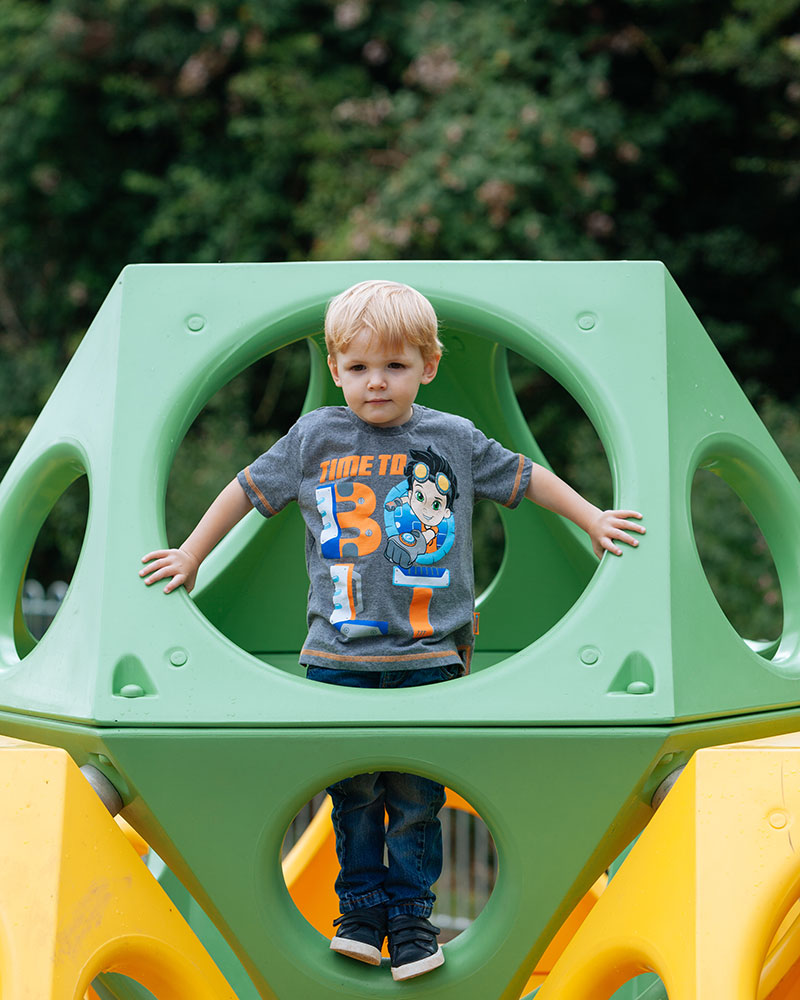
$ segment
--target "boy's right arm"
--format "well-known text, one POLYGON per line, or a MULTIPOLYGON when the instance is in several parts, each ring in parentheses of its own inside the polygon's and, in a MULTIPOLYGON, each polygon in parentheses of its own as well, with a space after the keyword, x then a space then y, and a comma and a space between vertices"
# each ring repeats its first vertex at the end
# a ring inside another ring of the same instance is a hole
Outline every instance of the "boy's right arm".
POLYGON ((156 550, 144 556, 141 562, 149 564, 138 572, 148 586, 162 579, 170 578, 163 591, 168 593, 182 585, 189 593, 194 587, 199 566, 213 548, 253 507, 237 479, 233 479, 222 491, 212 503, 196 527, 180 548, 156 550))

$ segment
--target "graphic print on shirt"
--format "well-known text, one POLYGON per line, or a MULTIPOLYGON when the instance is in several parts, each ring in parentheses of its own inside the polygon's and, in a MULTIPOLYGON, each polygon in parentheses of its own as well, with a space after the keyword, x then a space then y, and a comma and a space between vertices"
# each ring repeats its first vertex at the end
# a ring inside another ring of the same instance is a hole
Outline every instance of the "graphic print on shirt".
POLYGON ((361 588, 361 577, 352 563, 336 563, 329 568, 334 587, 333 597, 334 609, 329 620, 342 634, 347 639, 369 635, 388 634, 388 623, 360 618, 364 609, 361 588))
POLYGON ((458 495, 456 477, 448 461, 429 446, 425 451, 410 449, 408 462, 404 471, 405 480, 393 487, 384 503, 384 521, 387 537, 384 555, 393 565, 393 585, 412 588, 409 619, 414 636, 420 638, 434 634, 428 611, 435 590, 450 587, 449 569, 435 566, 452 548, 455 538, 455 521, 452 515, 454 501, 458 495))
POLYGON ((379 547, 381 540, 380 525, 369 516, 375 511, 376 497, 372 489, 359 482, 344 483, 340 482, 316 488, 316 500, 323 524, 320 540, 321 553, 326 558, 358 557, 370 554, 379 547))
MULTIPOLYGON (((391 456, 391 470, 387 467, 390 456, 380 456, 380 474, 403 475, 402 480, 390 489, 384 501, 383 510, 386 539, 383 555, 391 565, 392 585, 410 589, 408 618, 411 632, 417 638, 433 635, 429 611, 434 592, 450 586, 450 569, 436 565, 452 548, 455 538, 454 502, 458 495, 455 473, 446 459, 429 447, 423 450, 410 449, 404 463, 402 454, 391 456)), ((337 480, 317 487, 315 493, 316 503, 322 522, 318 548, 325 559, 334 560, 329 570, 333 584, 331 623, 346 640, 371 635, 388 634, 388 622, 369 617, 370 594, 364 594, 357 560, 377 553, 383 540, 380 525, 372 518, 377 504, 375 492, 362 482, 337 480)), ((354 472, 367 465, 352 455, 347 471, 354 472)), ((323 462, 323 477, 335 463, 323 462)))
MULTIPOLYGON (((315 490, 317 508, 323 520, 319 541, 321 553, 324 557, 338 560, 349 555, 354 556, 367 555, 376 550, 381 542, 381 531, 379 525, 369 517, 376 507, 375 493, 369 488, 359 483, 322 485, 315 490), (348 529, 357 531, 355 535, 345 533, 348 529)), ((333 609, 329 620, 346 639, 369 635, 388 634, 388 622, 361 618, 364 608, 360 575, 353 563, 337 562, 329 567, 333 585, 333 609)))

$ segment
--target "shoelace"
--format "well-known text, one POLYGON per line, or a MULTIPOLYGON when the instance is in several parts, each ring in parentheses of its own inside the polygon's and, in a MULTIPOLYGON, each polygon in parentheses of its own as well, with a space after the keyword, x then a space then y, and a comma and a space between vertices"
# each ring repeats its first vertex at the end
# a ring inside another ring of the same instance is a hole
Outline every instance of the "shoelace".
POLYGON ((354 930, 360 927, 366 927, 381 931, 385 931, 385 914, 372 913, 368 910, 361 911, 352 911, 344 914, 333 921, 333 926, 343 925, 342 930, 354 930))

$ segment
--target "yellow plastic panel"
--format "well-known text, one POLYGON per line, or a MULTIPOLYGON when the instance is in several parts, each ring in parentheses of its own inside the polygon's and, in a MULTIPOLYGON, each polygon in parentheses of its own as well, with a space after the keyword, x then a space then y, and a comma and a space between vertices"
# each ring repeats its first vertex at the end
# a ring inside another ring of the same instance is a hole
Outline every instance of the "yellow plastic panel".
POLYGON ((136 851, 108 813, 65 751, 5 741, 0 746, 0 909, 0 981, 3 1000, 71 1000, 85 995, 95 977, 102 972, 119 972, 139 982, 161 1000, 236 1000, 236 997, 187 924, 142 863, 136 851))
POLYGON ((800 892, 800 855, 797 850, 800 833, 800 746, 759 744, 698 751, 537 994, 538 1000, 605 1000, 629 978, 652 970, 662 978, 671 1000, 780 1000, 797 995, 797 941, 790 928, 775 944, 776 931, 800 892))

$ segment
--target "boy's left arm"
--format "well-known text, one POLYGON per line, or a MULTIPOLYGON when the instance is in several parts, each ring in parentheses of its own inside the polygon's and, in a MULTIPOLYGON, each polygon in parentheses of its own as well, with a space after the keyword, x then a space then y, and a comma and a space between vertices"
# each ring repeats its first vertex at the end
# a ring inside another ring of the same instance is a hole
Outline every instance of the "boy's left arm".
POLYGON ((640 512, 628 510, 601 510, 584 498, 565 482, 549 470, 534 463, 525 496, 535 503, 570 519, 589 535, 593 549, 599 559, 606 550, 620 556, 623 552, 616 543, 621 541, 636 548, 640 542, 627 532, 645 533, 645 527, 628 519, 642 519, 640 512))

